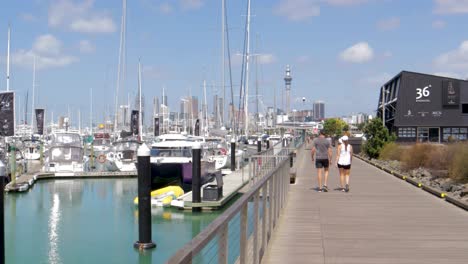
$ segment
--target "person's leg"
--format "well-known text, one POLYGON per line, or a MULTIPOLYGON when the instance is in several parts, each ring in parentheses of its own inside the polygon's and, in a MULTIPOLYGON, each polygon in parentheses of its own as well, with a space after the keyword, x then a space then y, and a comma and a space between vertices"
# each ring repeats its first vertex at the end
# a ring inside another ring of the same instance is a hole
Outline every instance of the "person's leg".
POLYGON ((350 168, 344 170, 345 174, 346 187, 346 191, 349 191, 349 182, 350 172, 350 168))
POLYGON ((339 169, 340 179, 340 187, 343 188, 345 187, 345 177, 344 170, 341 166, 339 169))
POLYGON ((328 186, 327 182, 328 183, 329 167, 325 167, 324 170, 324 186, 328 186))
POLYGON ((323 168, 317 168, 318 185, 319 192, 321 190, 322 186, 322 174, 323 168))

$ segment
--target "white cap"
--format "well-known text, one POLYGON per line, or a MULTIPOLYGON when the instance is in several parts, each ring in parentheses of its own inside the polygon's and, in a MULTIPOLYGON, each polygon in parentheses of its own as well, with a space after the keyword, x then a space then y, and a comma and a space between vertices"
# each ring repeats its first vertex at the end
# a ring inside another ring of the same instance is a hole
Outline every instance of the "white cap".
POLYGON ((195 142, 194 144, 193 142, 192 149, 201 149, 201 145, 200 142, 195 142))
POLYGON ((346 135, 342 137, 341 140, 344 141, 348 141, 349 137, 348 139, 348 135, 347 137, 346 135))
POLYGON ((140 145, 137 151, 137 156, 150 156, 150 150, 144 142, 142 145, 140 145))

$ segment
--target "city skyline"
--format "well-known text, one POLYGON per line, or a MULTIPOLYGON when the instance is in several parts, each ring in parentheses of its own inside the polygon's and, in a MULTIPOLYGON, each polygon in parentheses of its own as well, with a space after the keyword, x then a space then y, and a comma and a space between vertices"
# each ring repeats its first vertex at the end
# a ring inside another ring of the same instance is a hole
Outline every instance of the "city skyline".
MULTIPOLYGON (((312 101, 321 100, 327 103, 327 117, 345 115, 352 112, 363 112, 371 114, 375 111, 380 86, 391 77, 403 70, 422 72, 465 79, 468 75, 467 35, 456 26, 467 22, 468 1, 449 1, 437 0, 424 2, 363 0, 336 1, 332 0, 318 1, 279 0, 270 2, 252 1, 251 53, 257 55, 252 57, 250 88, 255 87, 256 76, 255 59, 259 62, 258 73, 261 110, 274 105, 273 96, 275 90, 277 108, 284 109, 281 101, 284 96, 284 69, 289 64, 294 79, 291 86, 291 109, 312 108, 312 101), (307 97, 308 106, 303 106, 302 97, 307 97)), ((113 114, 118 57, 121 10, 121 1, 106 1, 37 0, 26 2, 7 1, 0 12, 0 71, 4 77, 0 83, 0 90, 5 90, 7 27, 11 24, 11 89, 15 90, 23 108, 27 92, 31 98, 32 76, 32 57, 37 58, 36 89, 36 106, 46 109, 47 119, 53 111, 56 117, 71 110, 76 115, 79 109, 84 120, 89 116, 90 89, 93 90, 94 115, 99 119, 105 114, 113 114)), ((203 98, 203 80, 207 79, 207 98, 223 97, 221 75, 221 1, 158 1, 141 0, 128 2, 126 83, 119 96, 122 104, 137 95, 137 63, 140 58, 143 66, 142 86, 146 99, 146 113, 152 113, 151 97, 162 96, 165 86, 171 111, 176 110, 181 98, 192 95, 203 98)), ((246 1, 226 1, 228 18, 233 71, 234 99, 238 101, 241 59, 245 23, 246 1)), ((226 114, 231 98, 228 90, 224 104, 226 114)), ((229 85, 226 56, 226 76, 225 87, 229 85)), ((255 101, 253 97, 249 101, 253 108, 255 101)), ((214 107, 208 99, 211 114, 214 107)))

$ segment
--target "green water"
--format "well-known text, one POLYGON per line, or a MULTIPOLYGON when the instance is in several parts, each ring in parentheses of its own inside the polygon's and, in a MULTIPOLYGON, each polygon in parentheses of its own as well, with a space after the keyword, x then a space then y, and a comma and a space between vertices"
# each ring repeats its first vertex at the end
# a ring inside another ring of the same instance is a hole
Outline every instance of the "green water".
POLYGON ((157 248, 142 254, 133 248, 133 244, 138 238, 138 212, 133 200, 137 193, 137 179, 126 179, 59 180, 37 182, 31 190, 25 193, 5 194, 5 219, 6 263, 13 263, 164 263, 178 250, 218 216, 222 211, 194 214, 190 211, 183 211, 172 209, 153 208, 152 215, 152 240, 157 244, 157 248))

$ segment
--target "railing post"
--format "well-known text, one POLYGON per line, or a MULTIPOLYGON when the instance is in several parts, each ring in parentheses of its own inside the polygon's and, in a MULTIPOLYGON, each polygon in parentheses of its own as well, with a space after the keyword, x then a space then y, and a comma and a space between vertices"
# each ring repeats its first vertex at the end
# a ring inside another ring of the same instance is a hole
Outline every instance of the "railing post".
POLYGON ((231 171, 235 171, 236 165, 236 154, 235 156, 236 150, 236 142, 234 138, 231 141, 231 171))
POLYGON ((271 235, 272 228, 273 224, 273 218, 272 220, 273 212, 273 196, 274 198, 273 189, 273 178, 270 178, 268 182, 269 188, 268 186, 269 192, 269 209, 268 216, 269 214, 268 232, 268 240, 270 239, 271 235))
POLYGON ((259 209, 259 191, 257 191, 254 195, 254 216, 253 214, 254 219, 253 238, 253 263, 256 264, 259 262, 258 258, 259 254, 258 247, 258 235, 259 227, 258 223, 259 209))
POLYGON ((247 249, 248 240, 247 239, 247 231, 248 225, 247 227, 248 207, 248 203, 247 203, 242 206, 241 214, 240 231, 240 256, 239 258, 240 264, 244 264, 246 263, 247 249))
POLYGON ((267 198, 268 200, 267 192, 268 182, 265 182, 265 183, 262 189, 262 206, 263 210, 262 219, 262 243, 261 250, 262 254, 264 254, 266 249, 266 238, 267 234, 266 225, 266 220, 267 212, 266 214, 267 206, 267 198))
MULTIPOLYGON (((195 143, 192 147, 192 203, 201 203, 201 146, 199 143, 195 143)), ((192 211, 195 212, 201 211, 201 207, 196 207, 192 206, 192 211)))
POLYGON ((5 263, 5 235, 4 216, 4 192, 5 184, 6 170, 5 166, 1 160, 0 161, 0 245, 0 263, 3 264, 5 263))
POLYGON ((226 223, 221 229, 219 233, 218 246, 218 263, 221 264, 226 264, 228 260, 227 261, 228 253, 228 224, 226 223))

